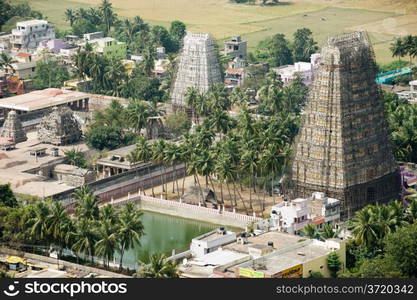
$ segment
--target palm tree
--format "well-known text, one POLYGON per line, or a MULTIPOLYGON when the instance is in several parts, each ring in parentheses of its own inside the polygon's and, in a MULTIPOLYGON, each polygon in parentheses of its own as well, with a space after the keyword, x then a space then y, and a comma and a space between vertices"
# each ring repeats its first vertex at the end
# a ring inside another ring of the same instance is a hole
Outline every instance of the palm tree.
POLYGON ((253 118, 251 114, 247 108, 243 107, 240 112, 238 116, 238 128, 239 132, 243 137, 246 140, 252 140, 255 130, 254 125, 253 127, 254 122, 253 118))
POLYGON ((76 255, 83 254, 90 256, 90 261, 94 263, 95 247, 97 240, 97 235, 95 231, 95 227, 93 222, 88 219, 84 218, 80 218, 77 222, 75 227, 75 231, 70 233, 68 239, 74 241, 72 246, 72 250, 78 254, 76 255))
POLYGON ((217 157, 215 167, 215 171, 220 182, 221 192, 222 202, 224 202, 223 197, 223 183, 226 182, 227 190, 228 190, 229 198, 231 203, 231 207, 235 207, 237 206, 236 197, 234 197, 234 202, 233 204, 233 199, 231 193, 228 181, 229 180, 234 177, 233 176, 234 172, 232 163, 230 158, 226 155, 221 153, 219 157, 217 157))
POLYGON ((151 75, 152 71, 155 67, 155 62, 156 58, 155 51, 154 47, 153 47, 149 45, 149 46, 146 47, 143 52, 143 60, 141 63, 143 73, 148 76, 151 75))
POLYGON ((98 255, 104 258, 104 265, 108 268, 111 260, 113 260, 115 251, 119 248, 119 243, 117 233, 117 227, 114 223, 114 220, 110 219, 102 219, 99 223, 97 234, 97 241, 95 245, 97 255, 98 255))
POLYGON ((319 231, 319 235, 322 240, 332 239, 333 238, 337 238, 340 233, 341 230, 334 230, 332 226, 328 223, 324 224, 322 229, 319 231))
POLYGON ((4 52, 0 53, 0 68, 3 69, 4 69, 6 77, 8 74, 9 70, 12 70, 14 73, 14 69, 13 64, 17 62, 17 61, 8 55, 4 52))
POLYGON ((405 224, 405 209, 401 202, 397 201, 390 201, 388 207, 390 211, 390 217, 394 220, 392 221, 393 225, 392 229, 395 230, 399 227, 405 224))
POLYGON ((311 239, 320 239, 320 234, 318 230, 317 226, 309 224, 302 229, 302 231, 303 235, 311 239))
POLYGON ((412 223, 416 221, 417 219, 417 201, 415 198, 409 205, 406 211, 406 216, 409 223, 412 223))
POLYGON ((112 4, 107 0, 102 0, 102 2, 99 8, 103 16, 105 27, 105 32, 107 33, 109 32, 111 27, 115 21, 116 20, 116 16, 113 11, 112 8, 112 4))
POLYGON ((403 42, 402 38, 397 38, 391 45, 390 49, 393 57, 398 57, 399 60, 406 55, 407 51, 406 50, 405 44, 403 42))
POLYGON ((30 231, 31 235, 32 235, 36 238, 41 240, 45 240, 48 236, 48 218, 50 214, 50 210, 49 207, 46 202, 41 201, 37 201, 34 206, 33 209, 34 216, 30 219, 30 223, 32 224, 30 231))
POLYGON ((352 223, 353 227, 352 233, 357 243, 368 247, 375 246, 378 241, 378 235, 379 235, 378 231, 377 224, 375 224, 374 212, 372 211, 372 207, 368 206, 357 212, 356 211, 354 219, 352 219, 352 223))
POLYGON ((417 56, 417 36, 413 36, 413 42, 411 46, 409 48, 408 52, 411 57, 416 58, 417 56))
POLYGON ((73 196, 76 201, 76 209, 75 213, 77 217, 86 219, 91 220, 97 220, 99 217, 98 199, 90 189, 88 185, 83 185, 78 189, 74 191, 73 196))
POLYGON ((74 148, 69 150, 64 150, 64 153, 65 157, 69 164, 82 168, 86 168, 87 166, 87 164, 82 151, 74 148))
POLYGON ((222 134, 226 134, 230 130, 232 126, 232 122, 227 112, 223 110, 219 109, 216 109, 210 119, 212 128, 214 128, 218 133, 222 134))
POLYGON ((377 224, 377 231, 380 242, 381 241, 385 238, 384 237, 391 233, 395 230, 397 223, 397 221, 393 213, 393 212, 394 211, 387 206, 383 206, 377 205, 370 208, 373 210, 373 214, 375 221, 376 226, 377 224))
MULTIPOLYGON (((153 152, 152 153, 152 148, 149 143, 146 137, 140 136, 137 141, 136 146, 132 153, 130 153, 127 157, 128 161, 131 163, 141 162, 148 163, 152 160, 153 152)), ((151 179, 152 193, 153 197, 155 196, 154 191, 153 177, 151 176, 150 171, 150 164, 148 164, 148 175, 149 175, 151 179)))
POLYGON ((230 95, 230 100, 231 104, 241 106, 242 108, 246 106, 249 100, 249 97, 247 93, 243 92, 241 88, 237 87, 236 89, 235 87, 230 95))
POLYGON ((145 278, 178 278, 178 263, 174 260, 168 260, 164 254, 160 254, 156 253, 149 256, 149 264, 140 261, 139 263, 142 267, 138 273, 139 276, 145 278))
POLYGON ((252 190, 254 183, 255 173, 259 166, 258 163, 258 153, 259 153, 256 148, 255 150, 252 142, 252 145, 245 145, 248 147, 244 147, 242 157, 242 172, 248 174, 250 182, 249 185, 249 196, 250 208, 253 209, 252 202, 252 190))
POLYGON ((140 239, 144 233, 144 228, 142 223, 141 218, 142 213, 136 209, 134 203, 127 203, 122 209, 119 214, 120 226, 117 232, 117 236, 119 244, 118 250, 120 254, 120 261, 119 268, 121 271, 123 264, 123 258, 125 251, 135 246, 135 244, 138 244, 140 239))
POLYGON ((141 129, 145 128, 148 122, 148 118, 150 115, 149 110, 150 112, 149 105, 143 101, 132 99, 134 100, 130 100, 127 109, 127 117, 131 125, 135 131, 136 133, 140 133, 141 129))
POLYGON ((123 20, 121 25, 118 29, 120 30, 120 35, 121 39, 129 45, 133 40, 137 31, 134 22, 127 18, 123 20))
POLYGON ((73 226, 71 221, 67 215, 65 208, 60 201, 52 201, 50 204, 50 215, 48 216, 46 221, 48 234, 52 237, 54 242, 56 242, 59 248, 58 253, 58 260, 61 255, 67 239, 67 235, 72 231, 73 226))
POLYGON ((194 152, 197 147, 197 141, 194 135, 188 133, 183 136, 183 141, 181 145, 180 146, 180 161, 185 164, 184 168, 185 170, 182 185, 182 195, 184 194, 185 190, 185 180, 188 170, 188 163, 190 160, 191 156, 194 152))
POLYGON ((93 79, 93 87, 95 92, 100 92, 106 88, 106 72, 109 68, 109 61, 102 56, 92 52, 87 52, 86 57, 87 70, 84 70, 86 74, 93 79))
POLYGON ((408 54, 410 58, 410 62, 411 64, 411 59, 415 50, 415 37, 411 36, 413 35, 408 35, 403 38, 403 40, 404 48, 407 54, 408 54))
POLYGON ((165 185, 165 177, 164 175, 166 170, 165 166, 166 158, 164 154, 164 152, 167 146, 167 142, 163 139, 159 139, 154 143, 152 145, 152 161, 156 164, 162 165, 163 169, 164 172, 160 172, 161 182, 163 190, 163 192, 166 192, 165 185))
POLYGON ((193 175, 194 177, 194 183, 197 183, 200 191, 201 199, 201 200, 204 205, 205 198, 204 200, 204 195, 203 191, 199 178, 200 164, 200 160, 199 162, 200 157, 195 153, 192 153, 189 160, 187 164, 187 174, 189 175, 193 175))
POLYGON ((214 171, 214 156, 212 152, 207 150, 208 149, 204 149, 198 154, 199 158, 198 161, 199 167, 198 165, 199 173, 200 175, 205 176, 206 182, 206 188, 209 188, 209 181, 213 190, 215 201, 216 199, 216 192, 214 184, 213 185, 212 175, 214 171))
POLYGON ((111 225, 115 225, 118 224, 118 219, 114 206, 110 205, 107 205, 100 209, 100 220, 104 220, 109 221, 111 225))
POLYGON ((203 149, 208 149, 212 144, 215 137, 215 134, 212 129, 210 125, 209 121, 205 120, 202 125, 199 125, 196 129, 196 133, 197 147, 203 149))
POLYGON ((196 87, 188 87, 185 94, 185 101, 187 106, 192 109, 193 117, 192 117, 194 122, 196 119, 196 115, 195 115, 197 108, 199 92, 196 87))
MULTIPOLYGON (((231 104, 228 95, 227 91, 225 89, 223 84, 216 84, 212 86, 207 95, 208 100, 209 104, 209 111, 212 112, 216 110, 224 110, 229 109, 231 104)), ((207 110, 205 114, 209 113, 208 112, 207 110)))
POLYGON ((173 143, 169 143, 165 149, 165 161, 169 163, 173 168, 173 181, 172 190, 174 194, 175 192, 175 187, 174 183, 176 183, 178 196, 179 196, 179 192, 178 177, 176 173, 176 166, 179 162, 181 158, 181 151, 180 147, 173 143))
POLYGON ((69 8, 67 10, 66 8, 65 15, 65 20, 69 22, 71 27, 72 27, 77 18, 73 10, 69 8))
POLYGON ((125 78, 126 71, 123 64, 117 59, 113 58, 110 61, 109 65, 106 66, 104 75, 105 85, 109 90, 113 90, 112 96, 120 96, 119 91, 120 93, 121 87, 121 79, 125 78))
MULTIPOLYGON (((284 150, 282 153, 276 144, 269 144, 263 152, 261 156, 260 163, 261 167, 264 171, 265 174, 270 174, 271 193, 272 193, 273 199, 275 205, 275 198, 272 192, 274 183, 274 179, 284 170, 288 155, 290 155, 284 150)), ((266 189, 265 192, 266 194, 266 189)))

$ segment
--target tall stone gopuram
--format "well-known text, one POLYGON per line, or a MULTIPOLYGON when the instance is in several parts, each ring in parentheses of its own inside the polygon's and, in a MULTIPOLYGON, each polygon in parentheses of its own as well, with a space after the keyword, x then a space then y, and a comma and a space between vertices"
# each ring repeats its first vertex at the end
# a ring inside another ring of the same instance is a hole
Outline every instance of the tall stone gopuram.
POLYGON ((171 101, 174 106, 186 106, 185 96, 186 92, 189 87, 194 87, 201 92, 207 92, 214 84, 222 82, 222 77, 220 71, 219 63, 215 49, 215 43, 209 34, 195 33, 187 32, 186 36, 184 37, 182 50, 180 55, 178 67, 171 95, 171 101))
POLYGON ((372 47, 366 32, 355 32, 330 38, 322 48, 320 65, 315 74, 315 78, 303 116, 303 122, 296 142, 288 192, 290 197, 310 197, 314 191, 324 192, 328 196, 341 200, 341 218, 346 219, 353 217, 355 211, 369 204, 384 203, 400 197, 400 178, 399 169, 392 153, 384 111, 382 94, 375 81, 377 70, 372 47))

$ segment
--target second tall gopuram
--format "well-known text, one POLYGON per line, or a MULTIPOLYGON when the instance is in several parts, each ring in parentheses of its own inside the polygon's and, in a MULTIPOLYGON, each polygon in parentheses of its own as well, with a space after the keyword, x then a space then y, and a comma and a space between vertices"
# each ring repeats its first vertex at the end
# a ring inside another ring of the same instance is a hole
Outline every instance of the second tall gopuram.
POLYGON ((330 38, 322 48, 320 65, 315 74, 315 78, 303 116, 303 121, 296 144, 292 168, 289 195, 293 197, 310 197, 314 191, 325 192, 328 196, 341 200, 342 207, 341 216, 343 220, 353 217, 355 211, 369 204, 384 203, 400 197, 400 177, 399 170, 393 155, 388 134, 388 126, 385 118, 382 94, 375 81, 377 69, 371 44, 365 32, 355 32, 330 38))

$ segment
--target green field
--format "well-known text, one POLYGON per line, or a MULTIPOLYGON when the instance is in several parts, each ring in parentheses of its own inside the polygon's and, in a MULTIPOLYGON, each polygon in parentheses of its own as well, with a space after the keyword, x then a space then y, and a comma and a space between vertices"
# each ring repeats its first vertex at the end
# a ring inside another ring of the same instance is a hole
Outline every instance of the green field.
MULTIPOLYGON (((249 48, 253 49, 259 41, 276 33, 283 33, 290 39, 293 32, 299 28, 308 27, 313 31, 315 37, 320 45, 328 36, 357 29, 369 29, 374 46, 378 62, 386 63, 392 60, 389 50, 389 44, 395 36, 396 30, 387 31, 377 25, 393 18, 404 17, 405 12, 388 12, 357 8, 345 8, 332 6, 330 1, 305 0, 301 1, 295 0, 282 3, 276 6, 268 7, 232 4, 227 0, 123 0, 113 0, 112 2, 118 15, 122 17, 131 17, 139 15, 151 24, 167 25, 173 20, 177 19, 185 22, 190 30, 196 32, 209 32, 216 38, 221 40, 236 34, 242 35, 249 43, 249 48)), ((30 0, 28 1, 34 8, 43 12, 53 24, 59 28, 69 28, 64 19, 64 13, 67 8, 75 9, 99 4, 102 0, 30 0)))
MULTIPOLYGON (((385 19, 396 15, 392 13, 357 9, 329 7, 320 10, 304 14, 299 14, 292 16, 274 19, 262 22, 252 23, 256 25, 266 28, 258 32, 243 35, 250 43, 250 48, 254 47, 260 41, 271 35, 278 33, 282 33, 289 37, 299 28, 304 27, 310 28, 313 32, 315 38, 321 46, 328 36, 339 33, 353 31, 352 27, 367 23, 385 19)), ((389 50, 389 45, 394 36, 387 34, 370 32, 370 36, 374 45, 376 54, 378 61, 384 63, 392 60, 389 50)))

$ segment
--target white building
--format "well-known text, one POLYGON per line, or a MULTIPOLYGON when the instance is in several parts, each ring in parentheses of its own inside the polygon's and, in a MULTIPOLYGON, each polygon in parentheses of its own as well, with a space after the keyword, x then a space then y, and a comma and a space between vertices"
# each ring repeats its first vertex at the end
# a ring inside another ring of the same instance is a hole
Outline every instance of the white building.
POLYGON ((83 35, 83 39, 86 41, 90 41, 98 39, 104 38, 104 32, 100 31, 100 32, 87 33, 83 35))
POLYGON ((22 49, 36 49, 41 41, 55 39, 55 32, 53 28, 49 26, 48 21, 44 20, 29 20, 29 21, 16 22, 16 29, 13 29, 11 35, 10 42, 13 48, 22 49))
POLYGON ((308 86, 313 82, 314 76, 314 71, 319 64, 320 54, 316 53, 311 55, 310 62, 297 62, 293 65, 286 65, 275 68, 272 70, 280 76, 284 84, 289 84, 295 79, 297 74, 303 79, 303 83, 308 86))
POLYGON ((320 227, 324 224, 327 223, 333 226, 340 222, 340 200, 328 197, 323 192, 315 192, 308 199, 298 198, 289 202, 283 202, 272 207, 271 214, 271 219, 270 226, 284 232, 287 232, 291 234, 298 234, 306 225, 311 224, 320 227))
POLYGON ((320 192, 314 192, 309 200, 311 201, 311 219, 321 224, 314 224, 319 226, 323 223, 327 223, 333 226, 340 222, 340 204, 341 204, 340 200, 328 197, 324 193, 320 192))
POLYGON ((271 218, 274 225, 278 230, 292 234, 298 234, 304 227, 310 223, 310 206, 309 204, 310 200, 306 199, 298 198, 289 202, 285 201, 273 206, 271 212, 271 218))
POLYGON ((193 257, 201 257, 216 250, 222 246, 230 243, 236 241, 236 233, 227 230, 221 227, 217 230, 204 234, 193 239, 191 243, 190 250, 193 257))

